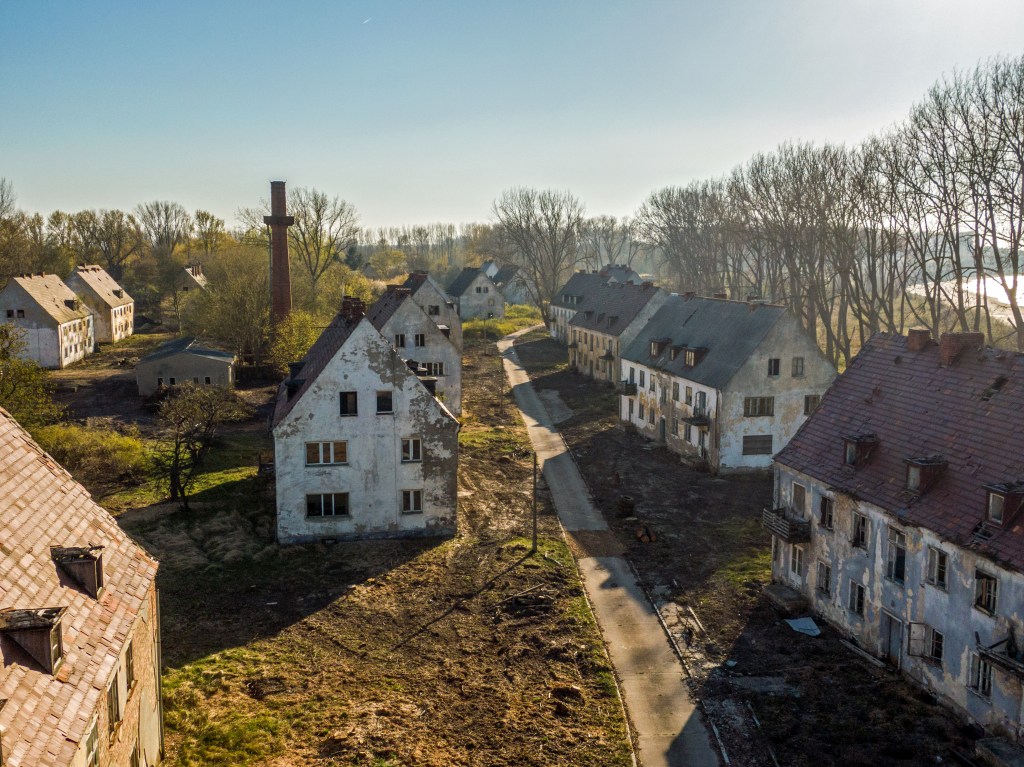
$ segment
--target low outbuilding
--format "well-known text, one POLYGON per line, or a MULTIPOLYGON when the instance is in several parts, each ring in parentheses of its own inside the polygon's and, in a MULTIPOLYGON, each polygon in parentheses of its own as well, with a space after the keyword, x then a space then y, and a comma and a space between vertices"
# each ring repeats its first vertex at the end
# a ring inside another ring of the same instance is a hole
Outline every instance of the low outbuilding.
POLYGON ((162 387, 191 382, 201 385, 210 385, 230 387, 234 385, 237 358, 235 354, 203 346, 198 340, 192 337, 183 337, 163 344, 155 351, 139 360, 136 366, 136 376, 140 395, 147 398, 162 387))

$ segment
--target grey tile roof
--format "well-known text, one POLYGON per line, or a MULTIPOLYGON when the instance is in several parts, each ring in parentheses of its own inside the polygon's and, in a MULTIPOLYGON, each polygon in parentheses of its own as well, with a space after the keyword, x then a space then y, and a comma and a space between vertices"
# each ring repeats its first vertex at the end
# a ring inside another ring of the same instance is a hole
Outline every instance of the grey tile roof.
POLYGON ((575 328, 594 331, 613 336, 618 336, 627 329, 636 317, 652 299, 662 293, 659 288, 650 283, 638 286, 631 283, 609 283, 596 286, 584 299, 569 324, 575 328))
POLYGON ((550 304, 553 306, 572 309, 579 308, 579 303, 568 303, 567 296, 579 297, 581 302, 584 297, 600 286, 607 282, 607 277, 596 272, 575 272, 558 292, 550 304))
POLYGON ((461 296, 477 276, 482 273, 480 269, 475 267, 465 267, 446 289, 449 296, 456 297, 461 296))
POLYGON ((639 363, 717 389, 722 390, 786 312, 785 306, 758 304, 709 298, 693 297, 688 299, 673 293, 633 341, 620 354, 623 360, 639 363), (672 360, 672 346, 708 350, 693 368, 685 365, 685 354, 680 353, 672 360), (658 357, 651 357, 651 340, 670 339, 658 357))
POLYGON ((175 354, 186 353, 217 359, 230 361, 235 359, 235 355, 232 353, 206 347, 200 345, 198 339, 191 337, 174 339, 163 344, 154 351, 140 359, 137 364, 143 364, 155 361, 175 354))
POLYGON ((423 285, 428 284, 432 285, 437 292, 441 295, 446 302, 452 303, 451 298, 440 284, 426 272, 420 271, 413 271, 407 278, 402 287, 410 289, 414 296, 423 285))

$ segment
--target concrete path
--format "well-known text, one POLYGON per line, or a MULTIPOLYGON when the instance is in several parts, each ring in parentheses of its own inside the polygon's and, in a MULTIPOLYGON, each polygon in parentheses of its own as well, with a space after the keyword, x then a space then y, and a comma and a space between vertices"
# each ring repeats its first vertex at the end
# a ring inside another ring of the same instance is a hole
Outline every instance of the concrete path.
MULTIPOLYGON (((619 556, 579 557, 577 564, 603 634, 638 742, 640 763, 644 767, 718 767, 719 759, 698 711, 690 701, 683 670, 655 612, 643 592, 626 560, 619 556)), ((568 450, 531 385, 526 371, 519 365, 513 345, 514 339, 529 330, 510 335, 498 342, 505 370, 553 498, 561 524, 568 533, 609 530, 601 513, 594 507, 588 490, 568 450)))

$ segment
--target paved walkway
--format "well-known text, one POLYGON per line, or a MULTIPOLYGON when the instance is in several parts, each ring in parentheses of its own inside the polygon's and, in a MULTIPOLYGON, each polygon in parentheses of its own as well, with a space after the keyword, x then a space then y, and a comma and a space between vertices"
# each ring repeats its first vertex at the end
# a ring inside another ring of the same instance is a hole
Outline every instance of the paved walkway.
MULTIPOLYGON (((655 613, 625 559, 619 556, 578 558, 578 566, 605 640, 639 744, 639 757, 642 767, 718 767, 719 761, 698 711, 690 700, 682 668, 655 613)), ((587 488, 573 460, 518 360, 512 342, 525 330, 498 341, 506 373, 524 419, 546 481, 552 493, 561 524, 567 532, 609 530, 601 513, 594 507, 587 488)))

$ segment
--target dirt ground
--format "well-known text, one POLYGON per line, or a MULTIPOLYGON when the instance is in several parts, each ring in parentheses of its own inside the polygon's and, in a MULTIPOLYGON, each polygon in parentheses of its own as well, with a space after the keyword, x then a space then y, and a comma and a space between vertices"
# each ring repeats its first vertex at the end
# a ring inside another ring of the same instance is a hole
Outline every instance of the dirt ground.
MULTIPOLYGON (((546 497, 540 499, 540 553, 530 557, 531 466, 525 431, 516 415, 493 343, 466 346, 460 470, 460 535, 452 540, 377 541, 282 547, 273 544, 273 487, 253 470, 197 494, 190 515, 168 504, 124 511, 120 523, 160 560, 168 765, 345 765, 353 767, 630 765, 630 747, 613 677, 572 561, 546 497)), ((265 432, 251 425, 245 445, 253 454, 271 447, 265 432)))
POLYGON ((720 734, 733 765, 929 765, 952 760, 950 749, 970 754, 970 730, 922 691, 843 647, 836 633, 823 624, 821 637, 812 638, 791 630, 761 593, 770 579, 770 540, 759 524, 761 509, 770 501, 772 489, 769 476, 720 478, 681 462, 677 456, 618 426, 615 391, 566 370, 566 350, 540 332, 523 337, 515 348, 544 400, 557 403, 562 421, 558 426, 580 467, 595 499, 661 610, 689 670, 694 693, 720 734), (618 499, 631 496, 637 508, 623 517, 618 499))

